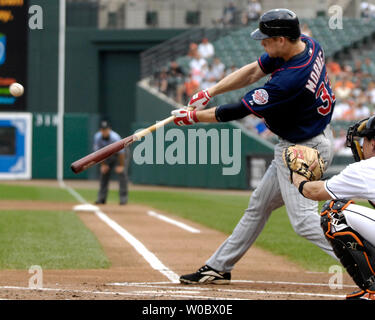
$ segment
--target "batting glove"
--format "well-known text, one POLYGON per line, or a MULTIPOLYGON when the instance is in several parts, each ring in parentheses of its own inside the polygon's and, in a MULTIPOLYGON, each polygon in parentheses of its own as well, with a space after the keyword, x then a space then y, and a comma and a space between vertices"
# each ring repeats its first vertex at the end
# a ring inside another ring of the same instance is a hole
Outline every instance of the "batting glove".
POLYGON ((208 90, 204 90, 195 94, 190 100, 188 104, 188 107, 193 107, 198 109, 196 110, 200 110, 205 108, 205 107, 209 102, 211 98, 210 93, 209 95, 208 90))
POLYGON ((195 109, 192 111, 189 110, 185 108, 180 108, 182 109, 174 110, 170 113, 175 116, 174 123, 179 126, 190 125, 199 122, 199 121, 196 115, 196 109, 195 109))

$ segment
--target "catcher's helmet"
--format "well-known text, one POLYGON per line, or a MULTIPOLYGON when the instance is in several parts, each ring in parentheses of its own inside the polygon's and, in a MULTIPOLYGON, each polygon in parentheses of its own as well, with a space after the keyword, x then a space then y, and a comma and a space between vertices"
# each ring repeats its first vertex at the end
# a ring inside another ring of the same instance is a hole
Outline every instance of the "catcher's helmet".
POLYGON ((299 22, 298 18, 296 14, 290 10, 286 9, 273 9, 264 13, 260 18, 259 24, 259 28, 251 33, 251 37, 256 40, 261 40, 272 37, 287 37, 294 40, 299 38, 301 34, 299 22))
POLYGON ((348 129, 346 139, 346 146, 351 148, 355 161, 363 160, 363 152, 361 144, 361 138, 366 137, 369 139, 375 139, 375 115, 371 117, 364 119, 355 124, 348 129))

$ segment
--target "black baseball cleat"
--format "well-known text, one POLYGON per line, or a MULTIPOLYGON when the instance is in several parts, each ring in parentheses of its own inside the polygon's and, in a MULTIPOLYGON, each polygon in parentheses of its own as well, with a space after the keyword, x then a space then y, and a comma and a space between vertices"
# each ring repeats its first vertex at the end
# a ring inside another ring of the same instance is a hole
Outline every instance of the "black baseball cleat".
POLYGON ((375 300, 375 294, 374 292, 370 292, 362 290, 358 291, 356 291, 346 296, 346 300, 375 300))
POLYGON ((229 284, 231 280, 231 273, 229 272, 219 272, 206 265, 202 266, 197 272, 190 274, 180 276, 180 282, 184 284, 229 284))

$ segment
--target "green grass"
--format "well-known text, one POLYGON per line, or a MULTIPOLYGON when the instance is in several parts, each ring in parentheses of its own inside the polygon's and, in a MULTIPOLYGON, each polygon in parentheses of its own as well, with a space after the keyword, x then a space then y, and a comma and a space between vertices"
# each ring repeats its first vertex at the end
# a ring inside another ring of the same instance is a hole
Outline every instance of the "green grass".
POLYGON ((36 200, 54 202, 76 202, 76 200, 65 190, 59 188, 53 187, 28 186, 14 185, 4 184, 0 184, 0 200, 36 200))
MULTIPOLYGON (((129 203, 134 203, 147 205, 155 208, 199 223, 226 233, 231 233, 233 227, 241 217, 244 209, 248 203, 248 197, 237 195, 211 194, 213 193, 178 191, 174 192, 168 191, 144 191, 134 190, 129 193, 129 203)), ((80 189, 76 189, 88 202, 95 202, 96 190, 80 189)), ((108 203, 118 203, 118 195, 117 191, 111 190, 108 197, 108 203)))
POLYGON ((95 236, 89 231, 75 213, 63 211, 22 211, 9 210, 0 212, 0 269, 27 269, 33 265, 38 265, 46 269, 84 269, 107 268, 110 264, 95 236))
MULTIPOLYGON (((148 191, 132 190, 129 194, 130 203, 144 204, 159 210, 173 214, 223 232, 229 235, 237 224, 248 204, 249 196, 243 195, 235 195, 217 194, 205 192, 173 191, 148 191)), ((283 207, 274 212, 254 245, 276 254, 281 255, 310 271, 318 271, 327 272, 330 266, 339 263, 313 244, 295 233, 290 224, 285 208, 283 207)), ((27 199, 55 201, 73 201, 69 193, 57 188, 47 188, 11 186, 12 188, 0 184, 0 190, 1 198, 14 199, 27 199), (3 197, 3 190, 8 197, 3 197)), ((96 199, 97 189, 76 189, 86 200, 93 203, 96 199)), ((110 190, 107 203, 118 203, 118 198, 117 190, 110 190)), ((368 205, 365 202, 357 204, 368 205)), ((18 223, 23 224, 22 220, 18 223)))
MULTIPOLYGON (((206 226, 223 232, 227 234, 231 234, 234 228, 242 216, 244 211, 248 207, 249 196, 241 195, 231 195, 206 193, 202 192, 173 191, 146 191, 132 190, 129 195, 130 202, 148 205, 155 208, 196 222, 206 226)), ((292 228, 284 206, 278 210, 274 211, 262 232, 254 244, 259 247, 275 254, 280 255, 308 270, 313 271, 328 272, 329 267, 338 262, 309 241, 297 235, 292 228)), ((95 201, 96 191, 80 189, 79 192, 88 200, 95 201)), ((118 199, 117 191, 111 190, 108 197, 108 203, 116 203, 118 199)))

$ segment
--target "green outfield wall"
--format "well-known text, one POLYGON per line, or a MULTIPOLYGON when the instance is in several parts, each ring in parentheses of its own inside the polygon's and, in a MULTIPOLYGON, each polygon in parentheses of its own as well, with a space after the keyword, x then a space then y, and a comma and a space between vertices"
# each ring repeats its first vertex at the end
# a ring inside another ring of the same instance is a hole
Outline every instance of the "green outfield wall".
MULTIPOLYGON (((74 161, 92 152, 93 136, 97 130, 98 115, 83 113, 69 113, 64 116, 64 177, 68 179, 92 179, 97 177, 97 172, 96 168, 89 169, 78 175, 74 174, 70 168, 70 164, 74 161)), ((56 179, 57 165, 57 113, 37 112, 33 114, 32 160, 32 178, 45 179, 56 179)))

